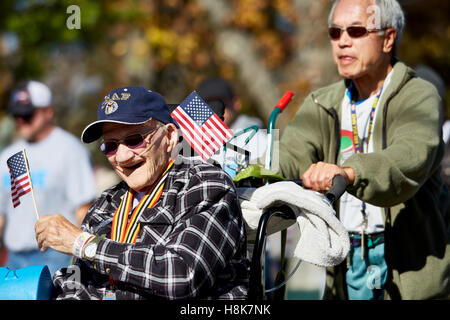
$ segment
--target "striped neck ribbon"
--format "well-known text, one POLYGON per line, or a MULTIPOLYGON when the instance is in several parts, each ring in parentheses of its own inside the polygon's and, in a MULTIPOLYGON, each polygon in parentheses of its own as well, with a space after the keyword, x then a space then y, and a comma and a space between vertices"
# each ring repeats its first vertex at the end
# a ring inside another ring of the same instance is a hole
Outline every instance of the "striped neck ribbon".
POLYGON ((134 209, 130 214, 136 192, 130 188, 124 196, 113 217, 111 233, 111 239, 118 242, 127 243, 135 243, 140 229, 140 225, 139 221, 142 214, 147 208, 153 208, 161 196, 162 192, 168 173, 174 162, 175 161, 171 160, 164 172, 156 183, 142 198, 134 209))

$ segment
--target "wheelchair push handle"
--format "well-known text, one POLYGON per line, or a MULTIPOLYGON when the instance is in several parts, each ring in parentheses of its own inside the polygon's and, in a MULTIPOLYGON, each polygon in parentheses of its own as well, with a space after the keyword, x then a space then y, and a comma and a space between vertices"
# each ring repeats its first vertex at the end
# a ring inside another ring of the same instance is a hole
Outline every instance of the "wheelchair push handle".
POLYGON ((267 149, 265 161, 265 168, 270 170, 272 166, 272 161, 273 139, 273 135, 272 133, 275 127, 275 123, 278 116, 284 109, 291 100, 294 94, 290 91, 287 91, 278 102, 275 106, 273 110, 270 115, 269 120, 267 131, 267 149))
POLYGON ((291 100, 294 94, 290 91, 287 91, 278 102, 275 107, 275 108, 273 109, 278 108, 280 109, 280 113, 283 112, 284 109, 291 100))
POLYGON ((325 195, 328 200, 332 203, 341 197, 344 192, 345 192, 347 185, 345 178, 342 176, 338 175, 334 177, 332 182, 332 186, 329 190, 325 195))
MULTIPOLYGON (((342 196, 346 189, 347 184, 344 177, 339 175, 338 175, 333 178, 332 185, 332 187, 326 192, 325 196, 331 204, 333 203, 342 196)), ((300 178, 300 180, 297 180, 293 179, 295 180, 289 180, 303 187, 303 182, 300 178)))

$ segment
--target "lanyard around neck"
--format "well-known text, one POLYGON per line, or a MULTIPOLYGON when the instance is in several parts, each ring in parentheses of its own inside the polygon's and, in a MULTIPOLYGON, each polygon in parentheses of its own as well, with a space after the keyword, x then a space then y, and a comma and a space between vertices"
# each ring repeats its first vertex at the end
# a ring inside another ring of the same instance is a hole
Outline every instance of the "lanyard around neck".
MULTIPOLYGON (((357 124, 356 109, 356 103, 353 98, 351 101, 351 116, 352 122, 353 142, 355 150, 355 153, 362 153, 361 146, 359 140, 357 124)), ((370 112, 369 125, 368 135, 367 142, 367 147, 368 147, 372 132, 373 123, 375 115, 375 111, 379 101, 382 91, 382 87, 378 92, 375 98, 370 112)), ((362 233, 361 231, 363 242, 361 256, 363 259, 364 255, 364 234, 367 227, 368 220, 367 219, 366 207, 366 203, 362 200, 361 213, 363 218, 362 225, 362 233)))
MULTIPOLYGON (((356 106, 356 103, 352 98, 351 105, 351 119, 352 123, 353 141, 354 146, 355 150, 355 153, 360 153, 362 152, 361 147, 359 140, 358 130, 357 125, 356 106)), ((374 118, 377 105, 382 92, 382 89, 380 89, 377 94, 374 100, 370 113, 369 125, 369 129, 367 141, 367 147, 368 145, 371 137, 374 118)))

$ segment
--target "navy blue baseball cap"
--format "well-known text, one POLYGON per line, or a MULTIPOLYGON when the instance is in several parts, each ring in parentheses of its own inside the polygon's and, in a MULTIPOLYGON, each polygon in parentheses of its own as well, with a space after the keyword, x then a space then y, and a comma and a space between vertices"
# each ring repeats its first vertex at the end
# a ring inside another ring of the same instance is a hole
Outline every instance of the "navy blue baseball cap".
POLYGON ((108 93, 99 105, 97 112, 97 121, 90 124, 84 129, 81 135, 81 140, 85 143, 89 143, 99 139, 102 135, 102 128, 104 123, 116 123, 133 125, 142 124, 152 119, 157 120, 165 124, 172 123, 179 127, 178 123, 172 118, 167 104, 164 98, 160 94, 147 89, 141 86, 131 86, 129 87, 117 88, 108 93))

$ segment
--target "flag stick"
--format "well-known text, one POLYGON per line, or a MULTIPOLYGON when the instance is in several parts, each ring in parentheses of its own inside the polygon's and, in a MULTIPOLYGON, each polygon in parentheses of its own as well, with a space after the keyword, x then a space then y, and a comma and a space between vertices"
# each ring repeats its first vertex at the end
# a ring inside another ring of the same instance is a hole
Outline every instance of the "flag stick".
POLYGON ((32 197, 35 210, 36 218, 38 221, 40 217, 38 211, 34 194, 32 181, 28 165, 28 161, 26 156, 25 149, 22 150, 22 151, 27 172, 28 177, 30 182, 31 190, 32 197))

